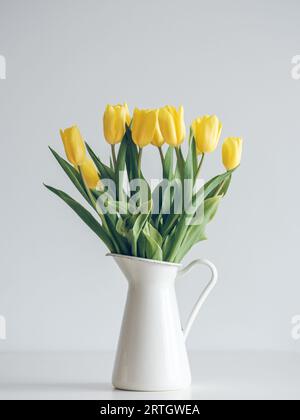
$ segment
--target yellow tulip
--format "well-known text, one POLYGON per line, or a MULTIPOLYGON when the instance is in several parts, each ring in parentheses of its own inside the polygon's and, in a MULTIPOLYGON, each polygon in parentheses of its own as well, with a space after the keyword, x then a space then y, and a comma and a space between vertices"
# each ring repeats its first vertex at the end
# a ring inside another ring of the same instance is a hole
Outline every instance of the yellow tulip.
POLYGON ((161 147, 164 143, 164 139, 161 132, 158 119, 157 117, 156 125, 153 138, 151 144, 157 147, 161 147))
POLYGON ((158 110, 152 109, 139 109, 135 108, 133 115, 132 124, 132 138, 135 144, 141 148, 149 144, 153 140, 155 132, 157 122, 158 110))
POLYGON ((66 155, 69 162, 76 166, 80 164, 85 160, 86 156, 86 152, 84 142, 80 132, 77 126, 73 126, 64 130, 60 130, 61 137, 64 145, 66 155))
POLYGON ((131 120, 131 118, 127 103, 124 103, 125 110, 126 116, 126 123, 129 127, 131 120))
POLYGON ((223 163, 225 167, 227 170, 231 170, 235 168, 239 165, 241 160, 242 148, 243 141, 241 138, 233 137, 229 137, 231 138, 226 138, 223 144, 222 149, 222 157, 223 163))
POLYGON ((104 136, 107 142, 112 145, 119 143, 123 139, 125 132, 125 124, 130 125, 130 116, 127 104, 126 103, 123 105, 117 105, 113 106, 111 105, 107 105, 103 117, 103 124, 104 136))
POLYGON ((221 134, 222 126, 216 115, 212 115, 214 116, 205 115, 194 120, 192 124, 192 129, 196 144, 197 152, 198 154, 203 153, 207 153, 212 152, 216 149, 221 134))
POLYGON ((88 158, 84 160, 84 162, 80 165, 79 165, 82 175, 88 187, 92 189, 95 189, 100 179, 96 168, 94 162, 90 159, 88 158))
POLYGON ((159 124, 162 135, 167 144, 177 147, 182 143, 184 139, 186 134, 186 130, 184 120, 184 111, 181 105, 178 110, 172 106, 165 106, 159 110, 159 124))

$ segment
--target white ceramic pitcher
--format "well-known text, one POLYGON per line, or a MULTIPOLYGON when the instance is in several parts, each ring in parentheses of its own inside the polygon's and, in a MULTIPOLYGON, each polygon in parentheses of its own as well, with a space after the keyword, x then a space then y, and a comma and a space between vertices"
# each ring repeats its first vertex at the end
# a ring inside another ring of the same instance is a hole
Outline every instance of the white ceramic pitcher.
POLYGON ((185 341, 192 325, 202 305, 217 282, 217 271, 214 265, 206 260, 198 259, 192 262, 186 267, 182 269, 180 264, 156 261, 122 255, 108 254, 113 257, 128 281, 128 295, 121 330, 113 374, 112 383, 118 389, 142 391, 159 391, 176 390, 188 387, 191 383, 191 376, 185 341), (204 264, 210 268, 212 275, 210 280, 196 303, 188 320, 186 327, 182 330, 175 291, 175 280, 189 272, 197 264, 204 264))

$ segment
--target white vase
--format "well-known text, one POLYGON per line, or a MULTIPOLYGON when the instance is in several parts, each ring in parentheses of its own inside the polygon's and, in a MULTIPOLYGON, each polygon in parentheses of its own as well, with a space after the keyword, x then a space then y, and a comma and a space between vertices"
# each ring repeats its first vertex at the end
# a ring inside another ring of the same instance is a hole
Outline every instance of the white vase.
POLYGON ((163 391, 183 389, 191 385, 191 376, 185 341, 199 310, 210 292, 217 282, 217 271, 214 265, 206 260, 195 260, 186 267, 182 269, 180 264, 156 261, 122 255, 108 254, 113 257, 128 281, 128 293, 115 362, 112 381, 114 387, 125 390, 148 391, 163 391), (199 264, 205 264, 210 268, 212 275, 210 280, 196 303, 188 320, 187 325, 183 330, 181 325, 175 291, 175 279, 185 274, 193 267, 199 264))

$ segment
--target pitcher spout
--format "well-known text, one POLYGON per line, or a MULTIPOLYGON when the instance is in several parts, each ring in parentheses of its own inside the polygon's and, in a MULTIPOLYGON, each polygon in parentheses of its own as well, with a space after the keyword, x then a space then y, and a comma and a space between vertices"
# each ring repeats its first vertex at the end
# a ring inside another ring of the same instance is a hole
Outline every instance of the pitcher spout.
POLYGON ((112 256, 127 280, 129 284, 135 284, 151 282, 152 284, 158 281, 160 285, 172 285, 177 277, 178 271, 182 264, 178 264, 135 257, 125 255, 108 253, 107 256, 112 256))

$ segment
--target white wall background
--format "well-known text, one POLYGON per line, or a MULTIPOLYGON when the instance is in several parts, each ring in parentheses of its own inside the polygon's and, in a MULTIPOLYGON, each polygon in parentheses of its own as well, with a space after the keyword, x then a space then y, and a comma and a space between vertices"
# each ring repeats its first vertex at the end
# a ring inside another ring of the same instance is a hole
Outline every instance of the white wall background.
MULTIPOLYGON (((185 262, 200 256, 213 260, 220 271, 220 282, 206 304, 193 328, 188 344, 190 348, 223 349, 287 349, 300 352, 300 343, 291 339, 291 317, 300 312, 299 233, 300 120, 299 115, 300 82, 291 78, 291 58, 300 53, 300 4, 297 0, 278 1, 126 0, 101 1, 97 0, 0 0, 0 53, 7 59, 7 80, 0 80, 1 203, 0 210, 0 313, 7 319, 7 341, 0 341, 0 350, 49 349, 115 349, 126 293, 126 283, 112 260, 104 257, 105 248, 65 205, 41 186, 44 181, 78 196, 47 150, 48 143, 62 153, 58 129, 77 122, 86 138, 103 157, 110 151, 102 138, 100 119, 106 103, 115 103, 126 100, 130 106, 150 107, 166 104, 184 104, 188 124, 197 114, 216 113, 225 125, 223 135, 242 135, 245 140, 243 162, 233 181, 230 192, 208 230, 209 241, 194 248, 185 262)), ((184 318, 187 314, 208 273, 200 269, 180 282, 177 293, 184 318)), ((159 160, 154 149, 149 147, 143 159, 147 174, 159 175, 159 160)), ((205 177, 221 170, 220 149, 206 161, 205 177)))

